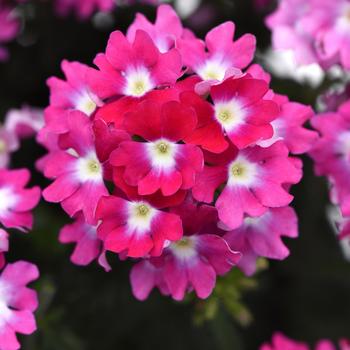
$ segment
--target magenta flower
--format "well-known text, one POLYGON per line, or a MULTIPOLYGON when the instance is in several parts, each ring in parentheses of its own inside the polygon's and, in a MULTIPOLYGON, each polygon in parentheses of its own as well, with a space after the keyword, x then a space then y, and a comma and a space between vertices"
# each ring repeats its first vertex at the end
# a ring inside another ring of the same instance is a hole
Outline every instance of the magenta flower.
POLYGON ((102 242, 97 236, 97 225, 91 225, 85 222, 84 218, 81 214, 75 221, 74 223, 66 225, 61 229, 59 236, 59 241, 62 243, 76 243, 76 245, 73 253, 71 256, 71 260, 74 264, 78 265, 85 266, 89 264, 94 260, 98 258, 101 254, 102 246, 102 242))
POLYGON ((38 305, 37 296, 35 292, 27 287, 27 284, 38 278, 39 274, 38 270, 35 265, 22 261, 7 265, 3 270, 0 276, 0 345, 2 350, 16 350, 21 347, 16 337, 16 333, 27 334, 33 333, 36 329, 36 324, 33 313, 36 309, 38 305))
MULTIPOLYGON (((300 342, 295 341, 288 338, 281 333, 277 332, 273 335, 271 344, 266 343, 261 346, 259 350, 309 350, 311 349, 307 344, 300 342)), ((319 341, 314 348, 316 350, 335 350, 337 349, 331 341, 325 339, 319 341)), ((339 350, 349 350, 349 341, 345 339, 341 339, 339 342, 339 350)))
POLYGON ((183 238, 168 245, 159 259, 146 263, 142 261, 135 266, 131 274, 131 281, 133 288, 134 295, 141 300, 146 299, 152 288, 156 286, 165 294, 169 294, 176 300, 183 300, 185 293, 194 289, 198 297, 204 299, 210 295, 215 285, 216 275, 224 275, 236 264, 240 258, 241 254, 231 250, 225 240, 217 234, 220 232, 215 227, 215 223, 217 219, 216 210, 212 207, 204 205, 198 207, 189 200, 181 206, 173 209, 173 211, 182 217, 184 232, 183 238), (143 275, 146 280, 146 286, 140 284, 143 275), (158 278, 162 275, 163 280, 158 278), (158 276, 154 275, 158 272, 158 276))
POLYGON ((283 140, 286 145, 292 154, 303 154, 307 152, 311 149, 318 138, 317 132, 308 129, 302 126, 304 123, 311 119, 314 115, 312 108, 296 102, 283 102, 280 106, 280 111, 276 119, 271 122, 273 129, 273 137, 270 139, 257 142, 258 145, 262 147, 268 147, 279 140, 283 140))
POLYGON ((254 218, 246 217, 242 225, 238 228, 225 234, 224 238, 232 249, 242 253, 242 257, 237 265, 248 275, 252 275, 256 269, 256 261, 258 257, 265 257, 265 258, 282 260, 289 256, 289 251, 282 241, 282 236, 293 238, 298 237, 298 222, 297 217, 294 211, 291 207, 285 207, 281 208, 275 208, 269 209, 266 213, 259 217, 254 218))
POLYGON ((138 30, 145 31, 151 38, 161 53, 165 53, 174 48, 177 40, 189 34, 189 30, 183 28, 181 21, 177 14, 171 6, 167 5, 160 5, 157 10, 157 16, 154 24, 149 21, 142 13, 138 13, 133 23, 129 27, 127 33, 127 38, 129 42, 134 42, 138 30))
POLYGON ((166 241, 177 241, 182 237, 183 231, 180 217, 174 214, 168 213, 157 209, 147 202, 142 200, 134 201, 130 201, 113 196, 102 197, 97 208, 96 218, 102 221, 98 228, 98 237, 103 240, 105 249, 111 251, 118 253, 125 252, 126 256, 133 257, 143 257, 149 254, 157 257, 161 254, 166 241))
POLYGON ((172 49, 165 53, 161 53, 156 46, 149 35, 144 30, 137 30, 134 41, 131 44, 127 39, 120 31, 116 31, 111 34, 108 42, 105 54, 100 54, 95 58, 94 62, 100 71, 93 71, 89 73, 89 82, 102 98, 106 98, 118 95, 123 95, 135 97, 141 97, 151 90, 157 87, 170 85, 174 84, 181 75, 182 64, 180 54, 176 49, 172 49))
POLYGON ((273 45, 275 49, 291 50, 293 53, 298 64, 306 64, 317 63, 326 68, 337 63, 341 64, 347 70, 350 66, 349 60, 350 56, 350 31, 349 20, 350 6, 348 0, 340 0, 335 2, 331 0, 311 1, 306 2, 302 0, 282 0, 276 12, 269 16, 266 21, 273 34, 273 45))
POLYGON ((48 79, 47 83, 50 89, 50 105, 45 111, 46 128, 53 133, 64 133, 69 131, 68 120, 69 114, 73 111, 79 111, 89 117, 93 115, 97 108, 103 104, 96 92, 88 83, 87 76, 92 69, 87 66, 77 62, 69 62, 65 60, 60 64, 67 80, 62 80, 55 77, 52 77, 48 79))
POLYGON ((39 130, 43 128, 44 124, 44 120, 43 111, 40 109, 27 106, 24 106, 20 109, 12 109, 7 112, 5 119, 5 129, 13 133, 20 138, 27 138, 36 135, 39 130))
POLYGON ((315 169, 317 174, 327 176, 332 184, 332 200, 340 205, 343 216, 350 216, 350 187, 349 183, 350 169, 349 154, 350 146, 350 135, 349 131, 350 125, 350 103, 345 103, 339 108, 338 112, 333 112, 317 115, 312 120, 312 126, 320 132, 321 136, 309 153, 315 162, 315 169))
POLYGON ((309 350, 309 347, 304 343, 293 341, 286 337, 282 334, 278 332, 277 332, 273 335, 272 340, 272 344, 263 344, 260 348, 260 350, 309 350))
POLYGON ((240 226, 243 221, 244 214, 255 217, 260 216, 265 213, 268 207, 274 208, 286 206, 291 202, 293 198, 285 189, 284 185, 297 183, 301 177, 301 169, 297 168, 288 156, 288 150, 282 142, 278 142, 268 148, 263 148, 255 147, 246 149, 239 152, 232 151, 227 153, 227 157, 225 157, 222 164, 211 166, 206 166, 203 172, 199 175, 192 192, 195 199, 202 202, 211 203, 214 198, 214 192, 220 186, 226 184, 223 190, 216 201, 215 205, 218 210, 220 220, 230 229, 234 229, 240 226))
POLYGON ((107 195, 108 193, 103 180, 103 165, 97 155, 95 148, 92 126, 88 118, 76 111, 68 120, 69 128, 69 132, 64 139, 65 143, 65 150, 61 150, 53 151, 50 157, 50 161, 46 161, 44 165, 44 172, 45 176, 56 180, 43 191, 43 195, 46 200, 52 202, 60 202, 64 210, 72 217, 82 211, 88 223, 94 223, 94 215, 98 201, 103 195, 107 195))
POLYGON ((263 99, 269 89, 268 85, 265 81, 252 78, 248 75, 237 79, 232 78, 225 80, 222 84, 211 87, 211 94, 214 104, 213 120, 219 124, 231 141, 237 148, 242 149, 254 144, 258 141, 271 138, 273 134, 273 130, 270 123, 275 119, 278 113, 278 105, 273 101, 263 99))
POLYGON ((111 155, 110 161, 113 166, 124 167, 124 179, 129 185, 138 187, 138 194, 143 195, 152 194, 161 189, 163 196, 174 195, 180 189, 186 190, 192 188, 195 182, 195 175, 203 169, 203 156, 199 147, 187 144, 179 144, 190 135, 196 127, 197 121, 195 113, 190 109, 174 101, 162 104, 145 101, 139 104, 135 110, 125 115, 125 127, 130 135, 142 137, 146 142, 127 141, 120 144, 118 148, 111 155))
POLYGON ((185 38, 178 40, 178 47, 183 59, 183 63, 198 75, 202 80, 215 81, 223 81, 231 69, 241 69, 247 67, 252 60, 254 54, 256 43, 255 37, 250 34, 246 34, 241 37, 237 41, 233 41, 235 30, 235 26, 233 22, 226 22, 211 30, 206 36, 205 42, 194 37, 185 38))
POLYGON ((32 227, 33 219, 32 215, 30 211, 38 204, 40 197, 40 190, 37 186, 30 189, 25 188, 29 180, 30 175, 29 171, 25 169, 15 170, 0 169, 0 195, 1 199, 0 204, 0 223, 7 228, 16 228, 22 230, 30 229, 32 227))

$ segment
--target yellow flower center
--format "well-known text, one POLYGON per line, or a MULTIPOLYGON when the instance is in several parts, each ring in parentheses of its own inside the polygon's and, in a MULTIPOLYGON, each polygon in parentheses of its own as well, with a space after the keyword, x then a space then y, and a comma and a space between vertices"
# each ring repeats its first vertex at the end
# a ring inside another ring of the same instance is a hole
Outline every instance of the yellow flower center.
POLYGON ((89 173, 94 174, 99 173, 100 171, 100 163, 99 165, 98 161, 94 160, 90 160, 89 162, 88 160, 87 166, 89 173))
POLYGON ((231 171, 232 176, 236 177, 240 177, 244 176, 245 172, 245 168, 242 164, 238 163, 232 166, 231 171))
POLYGON ((164 142, 162 142, 158 144, 157 147, 160 153, 167 153, 168 149, 168 145, 164 142))
POLYGON ((187 249, 192 247, 193 246, 193 242, 188 238, 187 237, 183 237, 182 239, 176 242, 174 242, 175 247, 179 249, 187 249))
POLYGON ((132 89, 133 93, 137 96, 141 96, 145 93, 146 89, 145 82, 141 80, 138 80, 134 82, 132 89))
POLYGON ((150 211, 149 207, 147 205, 143 204, 140 205, 136 207, 137 213, 140 216, 147 216, 150 211))

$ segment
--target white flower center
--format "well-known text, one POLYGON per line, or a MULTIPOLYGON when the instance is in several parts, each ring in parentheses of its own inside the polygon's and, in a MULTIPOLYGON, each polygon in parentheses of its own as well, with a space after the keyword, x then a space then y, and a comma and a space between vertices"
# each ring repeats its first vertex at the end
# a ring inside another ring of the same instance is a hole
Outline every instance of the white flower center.
POLYGON ((216 80, 221 81, 224 79, 226 71, 228 67, 220 60, 214 59, 209 59, 198 69, 197 70, 197 74, 204 80, 216 80))
POLYGON ((90 93, 87 91, 82 91, 75 99, 75 108, 80 111, 84 113, 88 116, 91 116, 95 111, 97 107, 97 102, 96 104, 95 99, 97 100, 97 96, 96 98, 90 93))
POLYGON ((244 109, 242 107, 241 103, 237 100, 233 100, 225 102, 219 102, 215 104, 215 117, 225 130, 229 132, 234 129, 241 124, 244 119, 245 115, 244 109))
POLYGON ((147 144, 148 154, 151 161, 153 167, 158 168, 163 170, 167 169, 171 169, 175 166, 176 162, 175 157, 177 150, 177 144, 164 139, 162 139, 155 142, 151 142, 147 144))
POLYGON ((128 227, 131 232, 142 233, 147 232, 145 231, 150 231, 151 227, 152 220, 156 214, 156 209, 153 208, 148 204, 144 202, 130 202, 128 210, 128 227))
POLYGON ((0 188, 0 215, 4 215, 11 209, 16 205, 18 198, 17 196, 12 189, 13 188, 7 187, 2 187, 4 188, 0 188))
POLYGON ((176 257, 181 260, 189 260, 196 256, 197 255, 196 244, 197 244, 196 240, 197 239, 193 236, 190 237, 186 236, 181 239, 177 241, 170 244, 169 248, 176 257))
POLYGON ((82 182, 90 181, 94 181, 98 182, 103 181, 103 169, 101 164, 97 158, 96 154, 92 151, 90 154, 85 157, 81 158, 78 159, 77 164, 76 170, 78 178, 82 182))
POLYGON ((250 162, 242 156, 240 156, 230 164, 228 168, 228 185, 249 185, 254 182, 257 172, 256 165, 250 162))
POLYGON ((137 97, 141 97, 149 91, 153 89, 154 87, 149 71, 145 68, 139 68, 134 70, 130 70, 129 72, 125 73, 126 82, 126 86, 124 91, 125 95, 137 97))

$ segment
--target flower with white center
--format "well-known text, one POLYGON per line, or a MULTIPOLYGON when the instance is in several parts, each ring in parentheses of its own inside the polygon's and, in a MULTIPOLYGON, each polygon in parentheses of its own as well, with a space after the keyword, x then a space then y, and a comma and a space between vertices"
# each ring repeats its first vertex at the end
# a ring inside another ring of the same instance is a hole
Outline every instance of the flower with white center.
POLYGON ((228 69, 227 65, 222 62, 222 60, 216 59, 209 59, 201 66, 197 69, 197 74, 204 80, 213 80, 222 81, 224 78, 226 73, 227 67, 228 69))
POLYGON ((165 140, 160 140, 155 142, 151 142, 147 144, 148 153, 153 167, 158 168, 163 170, 168 169, 173 169, 176 164, 176 160, 175 158, 177 150, 177 144, 164 139, 165 140))
POLYGON ((181 239, 183 233, 181 220, 179 216, 156 209, 146 201, 142 200, 129 201, 119 197, 113 196, 103 196, 99 202, 96 212, 96 219, 101 222, 97 229, 98 237, 103 240, 105 249, 116 253, 124 252, 126 256, 133 257, 157 256, 161 255, 166 241, 176 241, 181 239))
POLYGON ((238 100, 234 99, 226 102, 219 102, 215 103, 215 116, 216 120, 220 123, 225 130, 229 132, 231 131, 241 124, 244 120, 245 114, 243 108, 241 104, 238 100))
POLYGON ((82 90, 74 99, 74 101, 75 109, 80 111, 90 117, 95 111, 98 106, 99 102, 97 96, 96 96, 87 90, 82 90))
POLYGON ((152 220, 156 214, 156 210, 148 204, 144 202, 130 202, 128 209, 129 213, 128 218, 128 227, 131 232, 135 232, 141 234, 147 231, 150 231, 151 227, 152 220))
POLYGON ((188 261, 197 256, 196 245, 197 244, 195 236, 184 236, 182 239, 176 242, 171 243, 170 247, 169 248, 173 254, 178 259, 182 261, 188 261))
POLYGON ((103 181, 103 170, 102 165, 98 159, 95 153, 96 152, 91 152, 85 156, 78 159, 76 165, 76 169, 77 175, 80 181, 83 182, 90 181, 99 182, 103 181))
POLYGON ((228 185, 249 185, 255 182, 257 173, 257 168, 255 164, 250 162, 245 158, 240 156, 228 165, 228 185))
POLYGON ((149 71, 143 67, 139 67, 135 69, 131 69, 124 74, 126 81, 124 92, 125 95, 130 96, 136 97, 140 97, 146 94, 146 93, 154 88, 154 82, 153 84, 149 71))

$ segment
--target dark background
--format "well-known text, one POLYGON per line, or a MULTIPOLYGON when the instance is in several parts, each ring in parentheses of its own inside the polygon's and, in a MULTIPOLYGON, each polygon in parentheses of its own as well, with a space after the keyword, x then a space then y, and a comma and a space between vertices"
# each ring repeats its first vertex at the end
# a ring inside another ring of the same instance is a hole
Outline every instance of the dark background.
MULTIPOLYGON (((344 260, 338 242, 327 221, 325 211, 328 204, 327 183, 313 175, 311 161, 305 157, 305 175, 303 181, 292 190, 296 197, 294 204, 300 219, 300 239, 286 242, 291 251, 291 256, 283 262, 270 262, 269 268, 256 276, 257 288, 244 293, 242 301, 254 317, 249 326, 242 326, 223 303, 209 321, 195 322, 202 306, 194 298, 182 303, 175 302, 154 292, 146 302, 139 302, 132 296, 128 276, 131 264, 126 262, 113 261, 113 272, 106 273, 94 263, 86 268, 74 266, 69 260, 72 246, 61 246, 57 240, 59 228, 69 220, 58 206, 43 203, 35 210, 35 227, 29 235, 15 233, 11 234, 11 248, 8 261, 23 259, 36 263, 41 271, 41 280, 34 285, 39 292, 41 305, 37 314, 39 331, 30 337, 22 338, 23 350, 124 350, 153 349, 184 350, 191 349, 254 350, 276 330, 280 330, 291 337, 312 343, 323 337, 334 339, 345 336, 350 337, 350 264, 344 260)), ((105 29, 95 27, 92 21, 78 22, 74 16, 64 19, 55 17, 50 1, 31 1, 22 7, 24 13, 23 29, 18 39, 9 45, 11 56, 10 62, 0 64, 0 115, 4 116, 9 108, 19 107, 24 103, 44 108, 48 103, 48 90, 44 82, 51 75, 61 76, 60 63, 62 59, 76 60, 90 65, 96 53, 104 50, 109 33, 116 28, 125 31, 138 10, 154 19, 155 9, 144 5, 116 8, 111 24, 105 23, 105 29)), ((225 20, 235 21, 239 35, 249 31, 258 37, 258 51, 263 51, 270 44, 270 34, 263 24, 263 19, 267 12, 258 12, 249 0, 223 1, 212 0, 203 2, 210 7, 210 17, 203 23, 194 16, 184 23, 202 37, 209 29, 225 20)), ((34 160, 45 152, 32 140, 24 141, 22 150, 14 155, 13 167, 28 167, 34 171, 33 182, 45 187, 46 181, 34 169, 34 160)), ((317 95, 316 91, 289 81, 274 79, 272 85, 277 92, 289 95, 291 99, 314 105, 317 95)))

